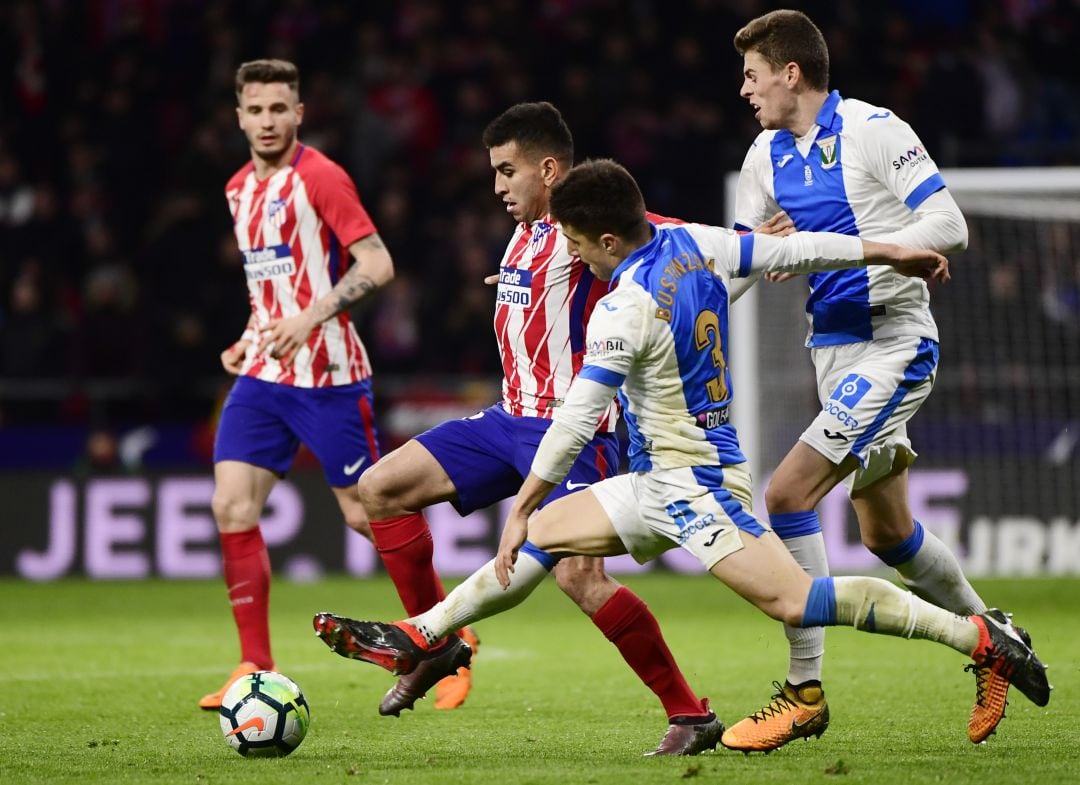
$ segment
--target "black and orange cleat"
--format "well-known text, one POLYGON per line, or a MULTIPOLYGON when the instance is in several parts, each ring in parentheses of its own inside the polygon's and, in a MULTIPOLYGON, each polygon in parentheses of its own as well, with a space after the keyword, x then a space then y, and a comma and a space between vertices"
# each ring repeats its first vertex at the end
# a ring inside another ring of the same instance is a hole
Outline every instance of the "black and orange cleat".
MULTIPOLYGON (((965 671, 974 671, 976 682, 976 698, 969 718, 968 729, 968 737, 971 742, 977 744, 984 741, 995 732, 998 725, 1005 716, 1005 709, 1008 704, 1007 697, 1010 682, 990 668, 970 664, 965 667, 965 671)), ((1026 646, 1031 647, 1030 637, 1024 629, 1014 625, 1015 630, 1026 646)))
MULTIPOLYGON (((1030 636, 1012 625, 1009 615, 998 609, 990 609, 984 613, 969 618, 979 627, 980 640, 972 654, 973 663, 965 669, 975 671, 977 683, 976 711, 979 707, 980 685, 985 689, 981 696, 990 710, 996 710, 999 700, 1001 715, 996 717, 997 722, 1004 714, 1005 694, 1010 683, 1037 706, 1045 706, 1049 703, 1051 689, 1046 676, 1046 667, 1038 658, 1030 645, 1030 636)), ((979 727, 979 733, 985 732, 984 739, 997 727, 995 720, 991 728, 979 727)), ((969 737, 972 737, 971 724, 969 720, 969 737)), ((993 722, 994 716, 990 715, 988 719, 993 722)))
POLYGON ((331 650, 343 657, 365 661, 383 668, 398 676, 411 673, 419 663, 431 654, 422 636, 410 625, 404 622, 390 623, 359 621, 321 611, 313 617, 313 625, 316 633, 331 650))

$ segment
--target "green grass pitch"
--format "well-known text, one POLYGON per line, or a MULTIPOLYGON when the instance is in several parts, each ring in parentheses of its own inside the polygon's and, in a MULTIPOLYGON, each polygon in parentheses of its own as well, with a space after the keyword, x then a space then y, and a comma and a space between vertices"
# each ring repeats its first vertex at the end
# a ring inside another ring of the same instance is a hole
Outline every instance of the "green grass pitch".
MULTIPOLYGON (((302 685, 312 708, 312 727, 303 745, 289 758, 254 760, 239 757, 222 739, 216 714, 197 710, 197 697, 217 686, 239 657, 223 587, 219 582, 55 583, 0 582, 0 782, 11 783, 383 783, 675 783, 687 779, 717 783, 969 783, 973 785, 1078 782, 1080 730, 1080 579, 978 581, 982 596, 1012 611, 1027 626, 1057 688, 1048 707, 1040 710, 1014 691, 1006 719, 988 743, 973 747, 964 734, 975 686, 964 657, 943 647, 838 629, 829 633, 825 676, 833 724, 821 739, 793 744, 768 756, 722 751, 683 759, 642 759, 667 727, 661 707, 623 663, 617 652, 549 581, 521 607, 477 625, 483 644, 475 668, 475 686, 465 706, 453 712, 435 711, 428 700, 399 719, 379 717, 376 706, 392 677, 374 666, 347 661, 330 653, 310 630, 311 614, 319 609, 384 620, 401 614, 388 581, 333 578, 306 584, 274 583, 271 627, 279 669, 302 685)), ((690 681, 729 725, 760 706, 786 671, 786 642, 778 626, 710 578, 650 573, 625 579, 652 607, 690 681)))

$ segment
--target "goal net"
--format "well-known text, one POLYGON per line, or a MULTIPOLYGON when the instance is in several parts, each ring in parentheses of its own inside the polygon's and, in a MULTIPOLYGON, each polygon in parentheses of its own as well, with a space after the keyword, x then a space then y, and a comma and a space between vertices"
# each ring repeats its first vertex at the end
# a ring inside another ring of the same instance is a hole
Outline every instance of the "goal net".
MULTIPOLYGON (((916 517, 955 548, 970 575, 1080 574, 1080 168, 944 170, 944 179, 968 220, 969 250, 951 258, 952 282, 932 288, 931 305, 941 333, 940 365, 935 390, 909 425, 909 436, 920 457, 911 471, 911 504, 916 517)), ((784 284, 759 285, 733 307, 733 373, 738 393, 733 413, 746 451, 752 457, 759 499, 769 475, 818 411, 812 364, 802 342, 805 332, 805 283, 797 280, 784 284)), ((839 571, 880 567, 859 542, 857 526, 843 491, 833 492, 819 507, 832 564, 839 571)), ((737 175, 728 178, 729 210, 737 175)))

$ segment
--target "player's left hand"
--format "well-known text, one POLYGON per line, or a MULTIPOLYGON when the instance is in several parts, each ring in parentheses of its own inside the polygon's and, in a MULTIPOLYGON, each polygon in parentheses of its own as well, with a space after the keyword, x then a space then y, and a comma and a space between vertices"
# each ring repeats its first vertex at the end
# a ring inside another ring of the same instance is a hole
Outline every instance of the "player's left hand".
POLYGON ((264 342, 272 346, 271 356, 283 365, 290 365, 296 352, 305 344, 315 325, 308 309, 295 315, 285 318, 273 319, 267 322, 261 330, 264 342))
POLYGON ((497 580, 504 590, 510 586, 510 574, 514 572, 514 568, 519 550, 526 541, 528 528, 528 516, 515 510, 511 510, 504 526, 494 563, 497 580))

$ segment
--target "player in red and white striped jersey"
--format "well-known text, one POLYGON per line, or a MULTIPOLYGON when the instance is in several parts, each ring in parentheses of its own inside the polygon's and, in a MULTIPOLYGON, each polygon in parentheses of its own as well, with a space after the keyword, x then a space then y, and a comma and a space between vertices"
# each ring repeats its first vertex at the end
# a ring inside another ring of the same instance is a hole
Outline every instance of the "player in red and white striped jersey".
MULTIPOLYGON (((504 369, 503 400, 466 419, 449 421, 423 433, 382 459, 360 481, 360 496, 370 516, 373 537, 409 615, 423 613, 446 595, 432 566, 432 539, 421 510, 435 502, 450 501, 463 515, 513 495, 528 472, 536 450, 585 355, 585 324, 607 285, 596 280, 584 263, 569 254, 561 228, 548 217, 549 190, 569 171, 573 161, 573 138, 557 109, 546 102, 514 105, 489 125, 483 137, 495 174, 495 192, 518 225, 497 274, 486 280, 497 284, 495 328, 504 369)), ((533 555, 554 573, 558 583, 620 651, 637 674, 659 697, 672 724, 655 754, 694 754, 716 745, 723 727, 684 680, 651 612, 640 598, 605 574, 602 559, 579 557, 560 561, 539 550, 533 555)), ((436 708, 454 708, 465 699, 469 686, 468 648, 454 635, 440 653, 394 685, 380 704, 380 713, 398 715, 436 684, 436 708)), ((618 468, 618 445, 613 430, 617 414, 613 404, 601 418, 597 436, 589 443, 551 499, 556 499, 614 474, 618 468)))
POLYGON ((298 315, 329 294, 350 268, 349 244, 374 235, 375 228, 359 200, 354 184, 342 168, 315 149, 296 142, 288 164, 268 176, 259 177, 253 161, 246 164, 228 181, 226 192, 239 248, 243 255, 252 312, 240 374, 267 381, 308 388, 348 384, 368 378, 372 374, 366 352, 346 309, 313 326, 304 342, 293 336, 297 346, 291 362, 283 363, 277 358, 293 347, 274 347, 273 329, 262 332, 272 321, 298 315))
MULTIPOLYGON (((503 407, 509 415, 550 419, 580 367, 584 353, 584 326, 597 301, 606 291, 606 287, 568 253, 565 238, 549 215, 542 215, 537 220, 519 222, 500 266, 494 323, 503 369, 503 407)), ((601 426, 602 433, 614 429, 617 413, 613 402, 601 426)))
POLYGON ((200 708, 216 709, 229 682, 248 671, 273 668, 268 623, 270 563, 258 522, 275 481, 286 472, 302 442, 317 456, 348 525, 370 539, 370 528, 356 488, 356 477, 379 458, 367 353, 349 317, 348 307, 393 278, 393 263, 346 172, 321 153, 300 143, 297 136, 304 109, 298 94, 298 69, 282 60, 258 60, 241 65, 236 76, 239 124, 250 144, 251 160, 229 180, 225 190, 247 279, 251 316, 242 337, 220 355, 225 370, 238 376, 223 408, 215 442, 215 486, 213 510, 220 534, 225 578, 241 645, 241 662, 223 688, 200 699, 200 708))
MULTIPOLYGON (((499 275, 488 278, 489 283, 498 285, 494 325, 503 367, 502 406, 510 415, 550 419, 582 365, 585 349, 584 328, 597 302, 608 290, 608 284, 595 278, 586 266, 568 252, 565 237, 551 217, 546 214, 536 220, 519 222, 501 263, 499 275)), ((619 412, 613 400, 597 430, 602 433, 612 432, 619 412)), ((648 213, 651 222, 664 226, 680 224, 679 220, 648 213)), ((508 203, 508 213, 517 207, 508 203)))

